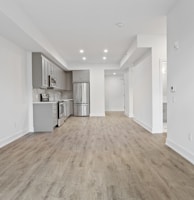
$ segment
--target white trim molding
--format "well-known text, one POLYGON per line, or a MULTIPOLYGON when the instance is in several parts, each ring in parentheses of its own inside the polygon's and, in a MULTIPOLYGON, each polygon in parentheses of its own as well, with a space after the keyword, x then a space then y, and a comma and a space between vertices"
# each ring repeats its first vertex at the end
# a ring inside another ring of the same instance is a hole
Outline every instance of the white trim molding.
POLYGON ((90 113, 90 117, 105 117, 105 113, 90 113))
POLYGON ((179 154, 194 165, 194 154, 191 152, 190 152, 183 147, 181 145, 177 144, 170 139, 168 137, 166 140, 166 145, 173 150, 179 154))
POLYGON ((152 133, 152 128, 141 121, 135 118, 133 118, 134 121, 141 126, 151 133, 152 133))
POLYGON ((21 131, 16 133, 9 137, 4 138, 0 140, 0 148, 1 148, 7 145, 12 142, 13 142, 18 139, 29 133, 29 131, 25 130, 27 131, 21 131))

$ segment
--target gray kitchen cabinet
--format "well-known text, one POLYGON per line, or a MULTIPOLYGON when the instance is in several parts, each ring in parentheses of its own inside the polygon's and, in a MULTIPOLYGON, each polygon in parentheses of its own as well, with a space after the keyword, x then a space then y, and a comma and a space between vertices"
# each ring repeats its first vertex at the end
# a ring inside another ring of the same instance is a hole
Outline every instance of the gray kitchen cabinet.
POLYGON ((61 74, 61 88, 62 90, 66 90, 66 74, 64 70, 62 70, 60 74, 61 74))
POLYGON ((74 70, 73 73, 73 82, 90 82, 90 77, 89 70, 74 70))
POLYGON ((33 88, 47 88, 48 86, 48 60, 40 53, 32 53, 32 76, 33 84, 33 88))
POLYGON ((32 53, 32 74, 33 84, 33 88, 48 88, 49 86, 49 76, 51 76, 55 81, 56 79, 56 89, 62 90, 66 89, 64 87, 65 78, 64 71, 60 68, 54 63, 48 59, 43 55, 40 53, 32 53))
POLYGON ((72 91, 73 90, 72 77, 72 71, 66 71, 65 74, 65 90, 72 91))
POLYGON ((52 132, 54 127, 57 126, 58 114, 58 107, 57 102, 36 102, 38 103, 33 103, 33 110, 34 116, 33 114, 34 126, 34 132, 52 132))
POLYGON ((69 100, 69 109, 70 111, 69 110, 70 115, 73 115, 73 100, 69 100))
POLYGON ((70 100, 64 100, 64 115, 66 119, 72 115, 73 115, 73 100, 69 99, 70 100))
POLYGON ((60 75, 60 69, 58 68, 55 69, 56 79, 56 88, 59 89, 61 88, 61 84, 60 75))
POLYGON ((66 76, 65 71, 59 68, 56 68, 56 78, 57 82, 56 89, 61 90, 65 90, 66 78, 66 76))
POLYGON ((66 102, 67 108, 67 116, 68 118, 71 114, 70 113, 71 106, 70 108, 70 101, 68 101, 66 102))
POLYGON ((60 90, 67 90, 72 91, 73 87, 72 82, 72 72, 70 71, 64 71, 53 62, 48 59, 43 55, 40 53, 32 53, 32 74, 33 84, 33 88, 48 88, 49 86, 49 76, 50 76, 56 80, 56 84, 55 89, 60 90))
POLYGON ((68 101, 65 101, 63 102, 64 106, 64 111, 65 121, 69 116, 69 110, 68 105, 68 101))

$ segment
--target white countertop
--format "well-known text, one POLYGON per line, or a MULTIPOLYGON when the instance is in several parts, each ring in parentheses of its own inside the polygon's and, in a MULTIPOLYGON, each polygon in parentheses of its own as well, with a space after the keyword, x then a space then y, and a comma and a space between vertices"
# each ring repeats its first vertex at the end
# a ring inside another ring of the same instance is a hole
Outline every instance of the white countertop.
POLYGON ((58 103, 58 101, 54 101, 56 102, 33 102, 33 104, 49 104, 58 103))
POLYGON ((53 101, 49 102, 51 101, 47 102, 33 102, 33 104, 47 104, 58 103, 58 101, 73 101, 73 99, 62 99, 57 101, 53 101))
POLYGON ((73 99, 62 99, 62 101, 73 101, 73 99))

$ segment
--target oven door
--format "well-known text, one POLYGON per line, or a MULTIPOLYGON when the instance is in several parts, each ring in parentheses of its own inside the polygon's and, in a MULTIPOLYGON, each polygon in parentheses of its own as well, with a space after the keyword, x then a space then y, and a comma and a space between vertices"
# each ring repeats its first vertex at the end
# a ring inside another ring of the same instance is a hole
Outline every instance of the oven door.
POLYGON ((55 78, 49 75, 48 77, 49 83, 49 87, 47 88, 55 88, 56 86, 56 82, 55 78))

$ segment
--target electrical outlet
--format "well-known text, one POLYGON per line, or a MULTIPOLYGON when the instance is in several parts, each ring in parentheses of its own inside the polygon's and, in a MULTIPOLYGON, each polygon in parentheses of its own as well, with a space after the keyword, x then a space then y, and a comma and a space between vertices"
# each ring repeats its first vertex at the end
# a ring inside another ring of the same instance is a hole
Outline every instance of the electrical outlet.
POLYGON ((193 136, 192 133, 189 133, 188 136, 188 140, 191 141, 193 140, 193 136))

